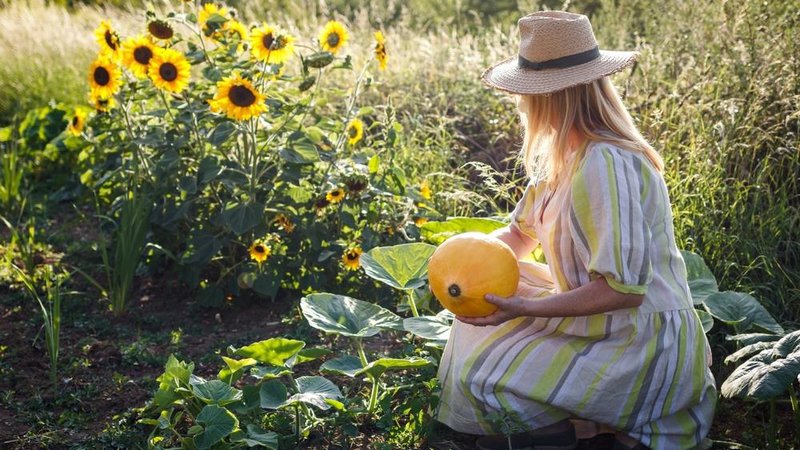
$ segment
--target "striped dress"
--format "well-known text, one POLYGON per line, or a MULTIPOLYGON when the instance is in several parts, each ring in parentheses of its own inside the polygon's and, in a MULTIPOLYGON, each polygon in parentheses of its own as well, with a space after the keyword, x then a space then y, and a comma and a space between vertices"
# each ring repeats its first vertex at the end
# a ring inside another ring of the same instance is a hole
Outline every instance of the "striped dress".
POLYGON ((675 242, 670 204, 664 180, 645 156, 602 142, 591 142, 579 151, 572 178, 550 190, 545 183, 530 183, 513 213, 511 224, 541 244, 548 265, 521 261, 521 289, 528 298, 575 289, 602 275, 613 289, 625 293, 645 294, 642 306, 589 316, 548 318, 519 317, 497 326, 476 327, 455 320, 438 369, 442 390, 437 419, 457 431, 474 434, 500 434, 496 418, 503 415, 524 428, 535 429, 571 417, 607 424, 632 436, 654 450, 696 448, 709 431, 718 394, 709 368, 712 352, 691 301, 685 265, 675 242))

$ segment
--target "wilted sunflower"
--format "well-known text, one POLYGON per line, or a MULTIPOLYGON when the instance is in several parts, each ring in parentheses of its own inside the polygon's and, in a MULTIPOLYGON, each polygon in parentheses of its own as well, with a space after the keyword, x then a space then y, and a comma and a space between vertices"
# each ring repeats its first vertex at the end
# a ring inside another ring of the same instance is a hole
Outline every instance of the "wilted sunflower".
POLYGON ((285 63, 294 52, 294 37, 281 33, 267 24, 253 30, 250 39, 252 56, 260 61, 276 64, 285 63))
POLYGON ((214 3, 205 3, 198 13, 198 24, 206 36, 210 36, 215 31, 206 26, 208 19, 215 15, 221 16, 227 19, 229 12, 227 8, 223 6, 221 7, 214 3))
POLYGON ((354 145, 362 139, 363 135, 363 122, 357 118, 353 118, 348 124, 345 131, 347 135, 349 145, 354 145))
POLYGON ((249 253, 251 258, 259 263, 259 265, 265 261, 266 261, 271 252, 270 248, 261 240, 257 240, 251 245, 249 249, 249 253))
POLYGON ((107 53, 102 53, 91 63, 88 76, 90 86, 92 91, 97 93, 99 96, 108 98, 115 94, 119 89, 121 85, 120 78, 121 74, 119 68, 111 59, 107 53))
POLYGON ((249 80, 242 78, 238 72, 234 72, 232 76, 224 79, 217 83, 217 90, 213 99, 208 101, 212 111, 219 112, 223 112, 230 118, 241 121, 249 119, 266 111, 265 96, 258 91, 249 80))
POLYGON ((383 33, 380 31, 375 31, 374 36, 376 40, 375 52, 375 56, 379 63, 380 70, 385 70, 387 66, 387 62, 388 58, 386 53, 385 40, 383 33))
POLYGON ((179 93, 188 85, 191 69, 190 65, 184 54, 179 51, 172 49, 161 49, 156 47, 156 50, 150 62, 148 74, 156 87, 175 93, 179 93))
POLYGON ((429 200, 431 197, 432 193, 427 180, 423 180, 420 185, 420 187, 419 192, 422 197, 429 200))
POLYGON ((80 136, 84 128, 87 115, 86 111, 80 109, 75 111, 71 120, 67 128, 67 132, 71 135, 76 136, 80 136))
POLYGON ((102 95, 97 92, 93 90, 91 91, 89 96, 89 100, 92 106, 98 111, 102 112, 106 112, 112 109, 116 106, 116 102, 113 96, 108 96, 102 95))
POLYGON ((343 24, 335 20, 331 20, 326 25, 321 32, 319 38, 322 49, 336 54, 346 43, 349 37, 347 30, 343 24))
POLYGON ((171 25, 167 22, 163 20, 158 19, 150 21, 147 26, 149 34, 154 37, 161 40, 167 40, 171 39, 174 35, 174 31, 171 25))
POLYGON ((98 28, 94 32, 95 38, 100 48, 101 53, 106 53, 110 55, 111 59, 118 60, 121 48, 120 47, 120 39, 118 34, 112 27, 109 21, 103 20, 98 28))
POLYGON ((357 270, 360 266, 360 257, 363 252, 361 248, 355 247, 346 250, 343 255, 342 261, 345 267, 349 270, 357 270))
POLYGON ((335 188, 326 194, 326 200, 333 204, 341 202, 345 198, 345 193, 343 189, 339 188, 335 188))
POLYGON ((356 175, 352 175, 345 179, 345 185, 347 186, 348 192, 357 193, 363 191, 367 187, 369 183, 367 178, 363 176, 356 175))
POLYGON ((284 214, 279 214, 275 219, 275 223, 277 223, 279 227, 285 231, 286 233, 290 233, 294 230, 295 226, 293 222, 284 214))
POLYGON ((326 197, 321 197, 317 199, 314 203, 314 206, 318 211, 321 210, 330 204, 330 202, 326 197))
POLYGON ((148 70, 150 62, 156 50, 152 41, 146 36, 141 35, 134 38, 128 38, 123 43, 123 64, 138 78, 142 79, 147 77, 148 70))

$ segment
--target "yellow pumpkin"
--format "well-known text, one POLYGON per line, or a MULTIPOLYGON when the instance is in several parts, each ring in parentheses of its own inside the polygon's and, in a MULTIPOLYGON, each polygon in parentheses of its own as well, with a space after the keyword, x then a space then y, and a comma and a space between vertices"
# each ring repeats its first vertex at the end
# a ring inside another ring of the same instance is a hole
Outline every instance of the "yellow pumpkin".
POLYGON ((460 316, 469 317, 482 317, 492 313, 498 308, 484 299, 485 294, 493 294, 504 297, 511 296, 516 292, 520 276, 518 261, 512 249, 505 243, 499 239, 486 234, 475 232, 467 232, 449 238, 436 249, 429 260, 428 271, 430 288, 443 307, 460 316))

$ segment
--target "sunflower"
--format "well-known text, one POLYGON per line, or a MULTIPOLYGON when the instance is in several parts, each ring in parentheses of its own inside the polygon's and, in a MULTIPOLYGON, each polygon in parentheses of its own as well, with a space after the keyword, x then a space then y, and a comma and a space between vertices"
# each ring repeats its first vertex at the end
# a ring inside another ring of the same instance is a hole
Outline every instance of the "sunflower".
POLYGON ((344 252, 342 259, 344 266, 349 270, 357 270, 360 266, 360 257, 363 252, 361 248, 357 247, 352 248, 348 249, 344 252))
POLYGON ((387 66, 387 62, 388 58, 386 53, 385 40, 383 33, 380 31, 375 31, 374 36, 376 40, 375 52, 375 56, 379 63, 380 70, 385 70, 387 66))
POLYGON ((223 16, 227 21, 229 10, 223 6, 221 7, 214 3, 205 3, 198 13, 198 24, 206 36, 210 36, 216 29, 212 30, 206 26, 208 19, 215 15, 223 16))
POLYGON ((159 88, 175 93, 179 93, 188 85, 191 69, 190 65, 184 54, 176 50, 155 48, 156 50, 150 61, 150 65, 148 71, 149 76, 153 81, 154 85, 159 88))
POLYGON ((420 226, 425 225, 423 224, 428 223, 428 219, 424 217, 415 217, 414 220, 415 225, 419 227, 420 226))
POLYGON ((254 58, 260 61, 276 64, 284 63, 294 53, 294 37, 281 33, 268 25, 265 25, 252 31, 250 40, 251 46, 251 52, 254 58))
POLYGON ((146 78, 150 62, 156 50, 152 41, 146 36, 141 35, 134 38, 128 38, 123 43, 123 49, 122 53, 123 63, 136 77, 142 79, 146 78))
POLYGON ((71 120, 67 128, 67 132, 71 135, 76 136, 80 136, 85 126, 87 115, 86 111, 80 110, 80 109, 75 111, 71 120))
POLYGON ((348 124, 345 130, 348 138, 348 145, 354 145, 362 139, 363 135, 363 122, 357 118, 353 118, 348 124))
POLYGON ((346 43, 349 37, 347 30, 343 24, 334 20, 330 20, 325 26, 321 32, 319 38, 322 49, 336 54, 346 43))
POLYGON ((265 96, 258 91, 249 80, 242 78, 238 72, 234 72, 232 76, 224 79, 217 83, 217 90, 213 99, 208 101, 212 111, 219 112, 224 112, 229 118, 240 121, 249 119, 266 111, 265 96))
POLYGON ((171 39, 174 35, 174 31, 172 27, 168 22, 158 19, 148 22, 148 33, 155 38, 162 40, 167 40, 171 39))
POLYGON ((257 261, 259 265, 265 261, 266 261, 271 252, 270 248, 261 240, 257 240, 250 246, 249 251, 250 256, 253 260, 257 261))
POLYGON ((120 79, 121 75, 120 71, 117 65, 112 61, 107 53, 100 53, 97 58, 90 66, 88 77, 90 86, 92 90, 102 97, 110 97, 118 91, 121 85, 120 79))
POLYGON ((112 109, 116 106, 116 102, 113 96, 102 95, 96 91, 92 90, 90 93, 89 98, 90 102, 94 108, 98 111, 102 112, 106 112, 112 109))
POLYGON ((229 37, 233 37, 234 35, 238 38, 237 52, 241 52, 245 49, 243 44, 249 40, 249 34, 247 29, 241 22, 231 19, 224 23, 222 27, 222 31, 229 37))
POLYGON ((345 193, 343 189, 339 188, 335 188, 327 193, 325 198, 331 203, 333 204, 341 202, 345 198, 345 193))
POLYGON ((294 223, 286 216, 283 214, 279 214, 275 219, 275 223, 287 233, 292 233, 295 227, 294 223))
POLYGON ((109 21, 103 20, 98 28, 94 32, 95 38, 100 48, 101 53, 106 53, 110 55, 111 59, 117 60, 119 58, 120 50, 120 39, 118 34, 112 27, 109 21))
POLYGON ((428 201, 431 197, 432 193, 427 180, 423 180, 420 185, 419 194, 428 201))

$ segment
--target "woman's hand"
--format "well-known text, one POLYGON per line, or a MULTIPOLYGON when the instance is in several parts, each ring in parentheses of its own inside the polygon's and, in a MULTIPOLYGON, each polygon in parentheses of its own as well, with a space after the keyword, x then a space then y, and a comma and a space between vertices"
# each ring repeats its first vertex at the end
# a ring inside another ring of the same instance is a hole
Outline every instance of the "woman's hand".
POLYGON ((490 294, 485 295, 485 300, 499 307, 494 313, 487 316, 481 317, 468 317, 456 316, 457 319, 465 323, 476 326, 499 325, 511 319, 526 315, 526 305, 532 301, 517 294, 509 297, 501 297, 490 294))

